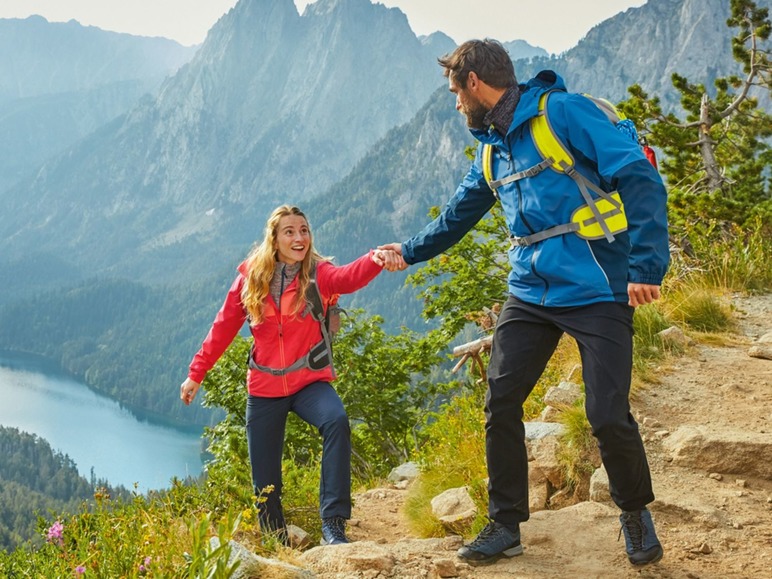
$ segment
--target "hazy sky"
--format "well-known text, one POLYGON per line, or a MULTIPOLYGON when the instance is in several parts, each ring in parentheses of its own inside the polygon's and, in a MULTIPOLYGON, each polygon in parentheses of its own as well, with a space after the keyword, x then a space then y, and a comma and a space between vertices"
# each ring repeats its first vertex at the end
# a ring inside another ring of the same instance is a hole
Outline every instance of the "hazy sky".
MULTIPOLYGON (((458 43, 470 38, 491 37, 504 41, 521 39, 554 53, 562 52, 574 46, 595 24, 628 8, 645 4, 644 0, 455 0, 381 0, 383 5, 399 8, 405 13, 414 32, 419 36, 439 30, 447 34, 458 43)), ((24 18, 32 14, 39 14, 51 21, 67 21, 73 18, 84 25, 91 25, 108 30, 147 36, 163 36, 187 45, 203 42, 207 32, 216 21, 235 4, 238 0, 0 0, 0 18, 24 18)), ((295 0, 301 13, 310 0, 295 0)))

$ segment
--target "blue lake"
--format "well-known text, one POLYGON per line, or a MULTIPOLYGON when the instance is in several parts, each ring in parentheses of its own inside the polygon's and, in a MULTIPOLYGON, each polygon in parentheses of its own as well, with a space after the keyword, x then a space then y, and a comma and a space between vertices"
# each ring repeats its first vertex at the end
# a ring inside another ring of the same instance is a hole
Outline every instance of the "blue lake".
POLYGON ((69 456, 76 464, 81 475, 89 479, 92 467, 97 478, 133 489, 135 482, 139 491, 168 488, 172 477, 198 476, 202 471, 200 435, 142 421, 110 399, 95 393, 85 385, 63 375, 44 361, 21 354, 0 352, 0 425, 19 429, 46 439, 53 449, 69 456))

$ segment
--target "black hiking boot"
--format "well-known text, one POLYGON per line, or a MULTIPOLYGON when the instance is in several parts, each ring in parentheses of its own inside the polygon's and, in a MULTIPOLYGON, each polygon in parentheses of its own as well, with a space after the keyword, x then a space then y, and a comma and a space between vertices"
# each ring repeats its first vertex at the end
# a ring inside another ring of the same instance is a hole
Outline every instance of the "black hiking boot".
POLYGON ((628 558, 631 564, 638 566, 657 562, 663 557, 663 549, 656 535, 650 511, 645 508, 637 511, 623 511, 619 518, 621 524, 620 535, 624 533, 628 558))
POLYGON ((351 543, 345 533, 346 526, 346 519, 342 517, 331 517, 322 519, 322 536, 321 545, 330 545, 351 543))
POLYGON ((523 549, 520 540, 519 528, 514 532, 502 524, 491 521, 479 534, 473 542, 460 548, 458 552, 458 556, 471 564, 485 564, 492 563, 503 557, 511 557, 522 555, 523 549))

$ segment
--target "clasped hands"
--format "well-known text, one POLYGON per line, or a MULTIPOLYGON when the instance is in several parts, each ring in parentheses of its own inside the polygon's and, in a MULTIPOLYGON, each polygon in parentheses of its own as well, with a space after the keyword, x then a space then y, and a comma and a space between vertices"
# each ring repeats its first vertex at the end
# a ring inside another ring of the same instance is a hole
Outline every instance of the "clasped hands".
POLYGON ((401 243, 391 243, 379 246, 373 253, 373 261, 388 271, 399 271, 407 269, 408 265, 404 260, 401 254, 401 243))

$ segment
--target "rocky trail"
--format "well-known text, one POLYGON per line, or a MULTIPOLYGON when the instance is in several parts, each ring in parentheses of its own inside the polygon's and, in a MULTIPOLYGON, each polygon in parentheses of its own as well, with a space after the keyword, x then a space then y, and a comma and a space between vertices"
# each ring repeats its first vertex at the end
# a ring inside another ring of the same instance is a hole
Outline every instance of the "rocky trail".
POLYGON ((772 351, 772 295, 735 298, 731 301, 737 323, 736 333, 717 341, 703 338, 687 347, 686 353, 658 371, 660 382, 638 391, 632 401, 633 411, 641 427, 650 463, 657 500, 650 505, 666 555, 659 563, 639 569, 630 566, 624 553, 624 538, 618 540, 618 509, 610 502, 584 502, 562 509, 535 512, 521 527, 525 555, 475 568, 457 559, 456 552, 463 538, 419 539, 413 536, 400 510, 407 491, 396 488, 372 489, 357 495, 350 534, 355 543, 330 547, 316 547, 292 557, 292 563, 303 569, 298 576, 334 579, 440 578, 689 578, 772 578, 772 360, 754 356, 772 351))

